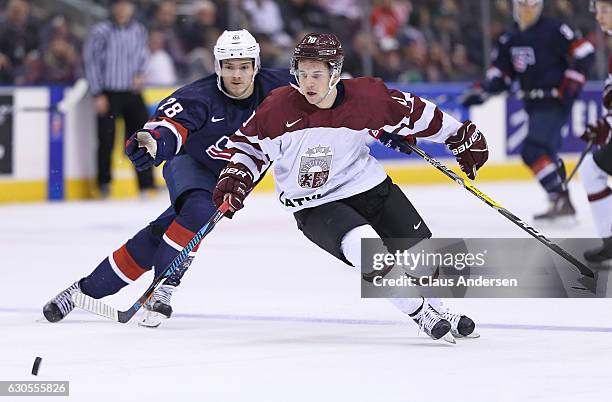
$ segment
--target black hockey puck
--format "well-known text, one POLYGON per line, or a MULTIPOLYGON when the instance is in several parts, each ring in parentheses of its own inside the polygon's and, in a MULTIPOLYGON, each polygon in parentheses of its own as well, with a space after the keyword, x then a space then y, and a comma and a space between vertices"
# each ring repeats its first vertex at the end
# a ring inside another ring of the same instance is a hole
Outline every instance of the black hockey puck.
POLYGON ((40 357, 36 357, 32 368, 32 372, 31 373, 36 376, 38 373, 41 362, 42 362, 42 358, 40 357))

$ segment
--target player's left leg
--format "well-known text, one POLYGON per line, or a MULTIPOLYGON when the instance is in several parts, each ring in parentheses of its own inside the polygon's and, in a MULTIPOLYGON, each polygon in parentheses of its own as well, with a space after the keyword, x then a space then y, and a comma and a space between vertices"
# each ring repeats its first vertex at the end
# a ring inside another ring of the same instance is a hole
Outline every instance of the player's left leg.
POLYGON ((580 172, 584 187, 587 193, 589 202, 594 220, 599 235, 603 240, 603 246, 584 253, 585 259, 592 262, 601 262, 612 259, 612 190, 608 184, 609 175, 612 175, 612 142, 605 146, 594 153, 586 156, 580 168, 580 172))
POLYGON ((566 184, 565 168, 557 153, 561 145, 561 130, 569 117, 569 108, 560 104, 550 103, 529 111, 529 117, 528 134, 523 144, 521 156, 548 195, 550 205, 548 211, 534 216, 534 220, 546 220, 550 221, 560 218, 571 217, 575 216, 575 210, 571 202, 566 184))
MULTIPOLYGON (((351 206, 347 204, 347 200, 339 200, 299 211, 294 214, 299 228, 307 238, 329 253, 349 265, 356 267, 361 271, 361 238, 379 239, 378 246, 382 252, 388 252, 378 234, 361 214, 351 206)), ((401 299, 389 299, 396 307, 409 316, 434 340, 441 338, 453 344, 454 340, 450 334, 451 325, 444 319, 422 298, 405 298, 401 299)), ((376 195, 385 184, 381 184, 362 194, 371 194, 369 198, 373 205, 380 203, 380 198, 376 195)), ((382 276, 397 274, 397 268, 392 274, 393 265, 382 272, 382 276)), ((368 276, 364 274, 364 280, 368 280, 368 276)), ((381 275, 381 271, 377 271, 376 275, 381 275)))
MULTIPOLYGON (((153 256, 153 264, 156 276, 161 274, 215 212, 216 208, 212 200, 212 190, 216 182, 215 174, 186 154, 182 154, 165 163, 164 170, 164 177, 168 187, 171 200, 176 216, 162 235, 160 244, 153 256)), ((160 325, 162 319, 170 317, 172 313, 171 300, 173 293, 180 284, 182 278, 194 259, 199 246, 198 244, 185 261, 155 292, 145 307, 145 314, 139 324, 148 327, 156 327, 160 325)))
POLYGON ((138 279, 145 272, 151 269, 153 261, 153 254, 160 244, 161 236, 174 218, 174 211, 170 208, 107 257, 102 260, 90 274, 82 278, 50 300, 43 308, 43 313, 49 322, 56 322, 61 320, 74 309, 74 304, 70 296, 75 292, 79 291, 89 296, 97 299, 117 293, 124 287, 138 279))
MULTIPOLYGON (((432 234, 425 222, 411 202, 396 184, 392 183, 391 179, 387 178, 385 185, 381 186, 377 194, 373 194, 368 197, 352 197, 349 201, 357 210, 361 211, 392 253, 409 249, 413 247, 423 239, 431 238, 432 234)), ((475 325, 473 320, 464 314, 452 312, 439 298, 430 298, 426 301, 445 319, 450 322, 452 334, 457 337, 476 337, 480 336, 474 331, 475 325)), ((349 233, 345 239, 345 248, 357 250, 357 239, 353 239, 351 247, 348 241, 353 234, 349 233)), ((393 304, 402 310, 403 302, 392 300, 393 304)))

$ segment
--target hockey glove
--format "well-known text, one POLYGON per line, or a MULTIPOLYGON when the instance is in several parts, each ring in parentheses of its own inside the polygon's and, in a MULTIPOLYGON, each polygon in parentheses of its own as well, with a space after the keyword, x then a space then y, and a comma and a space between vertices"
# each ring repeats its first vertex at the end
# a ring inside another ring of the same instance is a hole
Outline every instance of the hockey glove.
POLYGON ((612 84, 607 81, 603 91, 603 106, 607 109, 612 109, 612 84))
POLYGON ((612 114, 609 114, 599 119, 594 125, 589 124, 586 129, 584 133, 582 134, 581 139, 587 142, 591 141, 594 145, 604 145, 610 142, 612 135, 611 127, 609 121, 612 120, 612 114))
POLYGON ((228 194, 230 209, 225 215, 229 218, 233 218, 233 213, 243 208, 244 204, 244 200, 253 187, 253 177, 251 173, 245 165, 241 163, 229 163, 221 172, 213 193, 213 201, 218 208, 224 201, 225 195, 228 194))
POLYGON ((386 147, 394 150, 401 153, 409 154, 412 152, 407 144, 416 145, 416 138, 410 135, 408 136, 403 136, 386 132, 382 130, 371 130, 369 134, 379 141, 386 147))
POLYGON ((476 82, 471 86, 460 96, 458 100, 464 107, 468 107, 474 105, 479 105, 485 102, 489 96, 487 92, 481 86, 480 82, 476 82))
POLYGON ((155 166, 159 166, 165 160, 171 159, 176 153, 177 140, 174 134, 168 129, 164 127, 158 127, 154 130, 148 129, 142 129, 135 133, 126 141, 125 148, 125 153, 139 172, 155 166))
POLYGON ((558 88, 558 92, 561 99, 564 103, 572 103, 579 95, 583 85, 585 81, 585 75, 575 70, 568 69, 566 70, 563 78, 558 88))
POLYGON ((456 134, 448 138, 445 142, 455 157, 462 171, 471 179, 475 179, 477 170, 484 165, 488 158, 488 147, 484 135, 478 130, 473 122, 467 119, 458 130, 456 134))

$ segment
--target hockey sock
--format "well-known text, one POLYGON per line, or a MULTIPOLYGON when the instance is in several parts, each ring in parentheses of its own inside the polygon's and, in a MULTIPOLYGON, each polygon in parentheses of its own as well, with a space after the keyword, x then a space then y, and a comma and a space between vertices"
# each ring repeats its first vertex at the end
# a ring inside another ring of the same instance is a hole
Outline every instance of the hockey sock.
MULTIPOLYGON (((211 194, 206 191, 198 190, 189 193, 182 205, 179 213, 175 219, 170 225, 162 237, 162 241, 154 256, 153 263, 156 276, 162 273, 173 260, 191 240, 195 235, 217 210, 212 201, 211 194)), ((199 243, 194 248, 187 259, 171 278, 174 285, 176 286, 180 283, 180 279, 192 261, 199 247, 199 243)))
POLYGON ((565 184, 560 169, 565 169, 547 155, 543 155, 530 165, 531 170, 547 193, 552 194, 558 194, 565 190, 565 184))
POLYGON ((100 298, 117 293, 123 287, 139 278, 145 272, 151 269, 152 263, 152 257, 159 243, 159 241, 151 231, 150 227, 146 227, 140 231, 120 248, 102 261, 91 274, 81 280, 80 285, 83 293, 94 298, 100 298))
POLYGON ((608 185, 608 174, 597 166, 594 160, 592 154, 588 154, 585 158, 580 168, 580 172, 584 187, 587 193, 593 217, 598 233, 601 238, 606 238, 612 236, 612 190, 608 185))
POLYGON ((341 243, 341 250, 344 256, 354 267, 361 268, 361 239, 368 238, 378 239, 380 237, 371 225, 363 225, 352 229, 343 236, 341 243))

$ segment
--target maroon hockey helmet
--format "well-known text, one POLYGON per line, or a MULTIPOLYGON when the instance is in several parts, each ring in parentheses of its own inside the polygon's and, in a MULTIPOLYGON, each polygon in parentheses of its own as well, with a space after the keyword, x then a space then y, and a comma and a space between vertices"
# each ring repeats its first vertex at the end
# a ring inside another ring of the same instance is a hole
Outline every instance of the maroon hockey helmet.
POLYGON ((297 77, 297 73, 298 61, 304 59, 318 60, 329 63, 333 75, 340 76, 341 71, 344 58, 344 53, 340 41, 334 34, 320 33, 309 33, 301 40, 295 48, 291 61, 291 73, 297 77))

